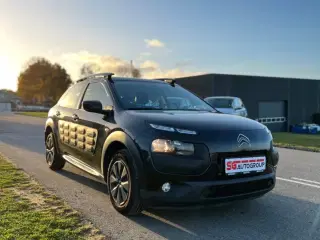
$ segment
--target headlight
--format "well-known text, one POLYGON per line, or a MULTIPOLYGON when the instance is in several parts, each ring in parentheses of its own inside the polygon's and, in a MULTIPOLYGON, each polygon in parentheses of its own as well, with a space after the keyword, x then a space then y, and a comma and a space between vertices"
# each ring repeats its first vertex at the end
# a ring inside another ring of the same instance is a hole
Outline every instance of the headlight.
POLYGON ((180 155, 193 155, 194 153, 194 145, 189 143, 185 143, 178 141, 174 141, 163 139, 157 139, 153 141, 152 144, 151 149, 152 147, 152 152, 163 153, 170 153, 180 155))

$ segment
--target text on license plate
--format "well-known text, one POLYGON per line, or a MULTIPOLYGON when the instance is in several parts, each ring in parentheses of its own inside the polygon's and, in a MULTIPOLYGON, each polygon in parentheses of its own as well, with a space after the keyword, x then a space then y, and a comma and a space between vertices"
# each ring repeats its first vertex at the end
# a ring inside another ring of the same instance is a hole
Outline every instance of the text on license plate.
POLYGON ((239 158, 235 158, 225 159, 225 170, 226 174, 230 174, 230 175, 238 173, 242 173, 255 172, 261 172, 265 170, 266 166, 266 159, 265 155, 260 157, 253 157, 239 158))

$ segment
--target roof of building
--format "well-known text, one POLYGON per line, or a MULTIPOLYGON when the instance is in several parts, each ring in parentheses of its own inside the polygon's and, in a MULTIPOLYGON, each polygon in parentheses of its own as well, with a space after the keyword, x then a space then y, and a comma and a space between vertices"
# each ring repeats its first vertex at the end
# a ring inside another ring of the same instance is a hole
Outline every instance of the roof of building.
POLYGON ((0 90, 0 101, 4 101, 6 102, 10 101, 9 102, 13 100, 20 99, 20 97, 19 97, 13 92, 9 90, 5 90, 4 89, 0 90))
POLYGON ((199 77, 210 76, 226 76, 238 78, 243 77, 249 77, 247 78, 253 77, 263 79, 271 79, 269 78, 284 80, 289 80, 315 81, 319 81, 320 79, 312 78, 306 78, 290 77, 272 76, 255 75, 255 74, 250 75, 248 74, 236 74, 218 73, 205 73, 207 74, 202 74, 189 76, 185 77, 180 77, 176 78, 177 81, 185 79, 190 79, 199 77))

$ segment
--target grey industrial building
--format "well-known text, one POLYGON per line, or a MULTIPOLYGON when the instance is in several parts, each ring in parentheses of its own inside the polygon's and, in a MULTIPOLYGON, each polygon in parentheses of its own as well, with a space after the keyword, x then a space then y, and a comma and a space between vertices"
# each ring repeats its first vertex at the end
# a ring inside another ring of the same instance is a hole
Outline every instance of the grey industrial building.
POLYGON ((320 112, 320 81, 317 80, 305 79, 270 77, 221 74, 208 74, 202 75, 175 79, 178 84, 193 92, 202 98, 210 96, 236 96, 242 99, 248 111, 248 117, 263 123, 267 125, 271 131, 289 131, 290 125, 305 122, 311 123, 312 119, 312 115, 317 112, 320 112))

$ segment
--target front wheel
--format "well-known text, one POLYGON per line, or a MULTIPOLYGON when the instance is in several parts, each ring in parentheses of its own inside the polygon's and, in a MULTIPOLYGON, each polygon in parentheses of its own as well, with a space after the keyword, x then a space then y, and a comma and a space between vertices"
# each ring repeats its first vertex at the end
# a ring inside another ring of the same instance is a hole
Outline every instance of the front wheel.
POLYGON ((64 159, 58 154, 55 142, 54 135, 51 131, 47 136, 46 139, 45 143, 46 149, 46 161, 50 168, 50 169, 55 171, 60 170, 64 167, 65 163, 66 163, 64 159))
POLYGON ((140 198, 138 182, 136 180, 137 173, 135 171, 129 152, 125 149, 119 151, 113 156, 109 165, 107 174, 108 180, 108 186, 109 190, 110 200, 113 206, 116 210, 122 214, 127 215, 138 215, 142 211, 142 207, 140 198))

